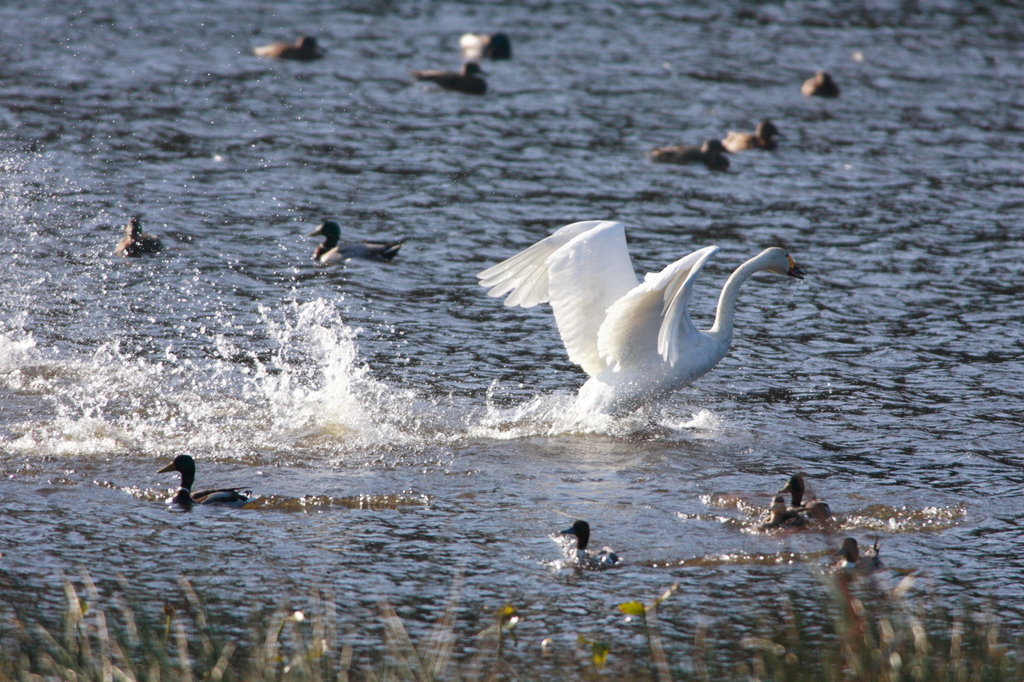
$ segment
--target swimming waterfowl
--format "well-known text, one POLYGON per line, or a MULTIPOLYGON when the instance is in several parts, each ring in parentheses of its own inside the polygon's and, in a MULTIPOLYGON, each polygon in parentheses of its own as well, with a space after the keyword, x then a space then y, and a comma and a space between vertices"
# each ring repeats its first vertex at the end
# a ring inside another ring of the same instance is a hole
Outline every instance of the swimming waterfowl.
POLYGON ((815 499, 803 501, 803 496, 805 492, 805 487, 803 479, 800 475, 794 475, 789 480, 784 488, 778 492, 783 493, 789 492, 792 496, 792 504, 790 508, 796 511, 806 514, 809 518, 820 521, 828 520, 831 516, 830 508, 825 502, 815 499))
POLYGON ((648 155, 652 161, 662 163, 686 164, 691 163, 704 163, 710 170, 725 171, 729 168, 729 159, 724 155, 727 151, 721 140, 708 139, 699 147, 688 145, 679 145, 662 147, 652 150, 648 155))
POLYGON ((754 133, 730 131, 721 143, 727 152, 738 152, 753 149, 773 150, 777 148, 777 143, 774 137, 781 134, 770 120, 764 119, 757 126, 754 133))
POLYGON ((883 565, 879 557, 877 540, 872 548, 868 548, 861 552, 855 538, 847 537, 842 542, 840 549, 835 552, 833 556, 843 556, 840 561, 833 566, 837 569, 864 572, 872 572, 882 569, 883 565))
POLYGON ((688 312, 696 279, 706 262, 719 250, 717 246, 705 247, 667 266, 659 273, 648 273, 641 284, 630 261, 623 224, 611 221, 582 221, 564 227, 520 253, 477 274, 480 285, 489 288, 488 297, 507 296, 503 305, 528 308, 549 301, 569 359, 583 368, 591 378, 580 388, 577 406, 581 411, 622 413, 667 396, 710 371, 727 354, 733 335, 735 306, 740 287, 753 273, 765 271, 800 279, 805 275, 783 248, 769 248, 737 267, 720 293, 714 325, 709 330, 697 330, 688 312))
POLYGON ((512 55, 510 39, 505 33, 498 32, 493 34, 479 34, 467 33, 460 37, 460 46, 464 59, 475 60, 486 58, 497 60, 510 59, 512 55))
POLYGON ((758 530, 768 530, 786 527, 792 528, 805 527, 808 523, 808 519, 799 511, 786 508, 785 499, 782 495, 776 495, 768 509, 770 519, 766 522, 758 525, 758 530))
POLYGON ((371 260, 390 261, 397 253, 404 242, 383 242, 363 241, 355 243, 340 244, 340 227, 337 222, 327 220, 306 236, 324 236, 325 240, 316 249, 313 256, 314 260, 322 264, 331 264, 340 262, 353 258, 359 258, 371 260))
POLYGON ((486 75, 476 62, 466 62, 458 73, 433 70, 413 71, 414 80, 433 82, 445 89, 460 92, 465 94, 482 95, 486 93, 487 87, 486 81, 480 75, 486 75))
POLYGON ((577 540, 576 547, 576 558, 578 566, 594 568, 606 568, 614 565, 619 561, 619 557, 606 546, 601 551, 596 553, 592 552, 588 554, 586 550, 590 535, 590 528, 588 522, 581 520, 576 520, 571 527, 560 533, 575 536, 577 540))
POLYGON ((275 43, 255 48, 254 54, 261 57, 305 61, 315 60, 323 57, 325 52, 318 47, 316 38, 308 36, 301 36, 293 43, 275 43))
POLYGON ((811 78, 806 80, 802 85, 801 90, 802 94, 808 97, 815 96, 829 98, 835 98, 839 96, 840 90, 831 78, 830 74, 823 70, 818 72, 811 78))
POLYGON ((161 250, 162 245, 158 237, 142 232, 140 221, 140 217, 131 217, 125 228, 125 234, 118 243, 115 250, 115 255, 128 256, 135 256, 145 253, 155 253, 161 250))
POLYGON ((157 472, 162 473, 176 471, 181 474, 181 485, 169 501, 185 506, 189 506, 193 504, 209 504, 234 507, 242 507, 249 499, 250 491, 240 492, 242 488, 225 488, 199 491, 192 494, 191 490, 195 477, 195 466, 194 459, 188 455, 178 455, 171 463, 157 472))

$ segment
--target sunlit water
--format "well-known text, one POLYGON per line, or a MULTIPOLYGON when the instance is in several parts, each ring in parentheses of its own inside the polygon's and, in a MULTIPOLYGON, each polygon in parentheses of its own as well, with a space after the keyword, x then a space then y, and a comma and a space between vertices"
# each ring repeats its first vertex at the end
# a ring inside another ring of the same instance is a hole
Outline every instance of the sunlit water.
POLYGON ((1022 614, 1024 363, 1024 120, 1022 30, 1018 9, 985 3, 689 4, 355 3, 349 8, 233 2, 101 3, 11 3, 0 8, 1 141, 0 454, 0 597, 58 604, 60 578, 85 566, 103 587, 122 574, 144 594, 177 595, 177 576, 188 574, 217 617, 245 614, 252 605, 302 607, 312 586, 331 590, 356 624, 386 596, 404 616, 423 623, 442 608, 455 572, 464 571, 463 618, 510 602, 520 607, 527 642, 613 623, 620 601, 651 598, 677 580, 683 593, 663 609, 670 637, 686 637, 689 624, 752 595, 771 596, 811 581, 844 534, 878 541, 893 574, 918 570, 933 595, 995 597, 1000 610, 1022 614), (759 274, 741 292, 733 349, 714 371, 667 401, 625 418, 574 415, 571 399, 586 377, 566 359, 548 306, 513 310, 486 296, 472 275, 572 221, 604 218, 624 221, 637 271, 649 272, 712 242, 723 249, 703 272, 693 318, 707 327, 727 273, 766 246, 783 245, 809 274, 804 282, 759 274), (460 33, 499 29, 513 37, 514 60, 487 64, 490 93, 473 99, 410 83, 413 68, 457 67, 460 33), (649 163, 645 150, 752 128, 769 116, 785 135, 777 152, 735 154, 729 174, 649 163), (840 517, 837 533, 756 533, 759 511, 797 470, 840 517), (245 485, 257 496, 248 509, 175 511, 163 504, 176 479, 155 471, 182 452, 198 459, 198 485, 245 485), (327 216, 340 220, 349 238, 406 238, 396 261, 314 268, 307 233, 327 216), (576 517, 591 521, 596 546, 609 544, 625 559, 620 568, 580 574, 563 566, 570 546, 554 536, 576 517), (315 33, 329 54, 314 63, 278 63, 253 57, 252 46, 315 33), (157 256, 126 260, 111 255, 123 225, 135 213, 168 247, 157 256), (809 101, 798 93, 801 81, 827 67, 843 90, 838 100, 809 101))

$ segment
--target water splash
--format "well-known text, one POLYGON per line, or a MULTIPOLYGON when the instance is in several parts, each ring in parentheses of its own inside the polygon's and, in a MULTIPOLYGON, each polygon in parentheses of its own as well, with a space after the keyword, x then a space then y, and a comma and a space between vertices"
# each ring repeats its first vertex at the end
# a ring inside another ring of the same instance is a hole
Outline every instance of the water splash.
POLYGON ((586 435, 599 435, 627 439, 664 439, 674 433, 703 434, 714 433, 720 426, 720 420, 709 411, 702 409, 688 419, 681 419, 668 408, 649 406, 626 415, 614 416, 603 412, 590 410, 580 405, 575 394, 559 393, 537 396, 519 405, 504 407, 497 405, 494 397, 499 387, 495 381, 488 389, 484 414, 469 427, 469 436, 499 440, 510 440, 535 436, 586 435))
POLYGON ((258 453, 279 455, 299 448, 330 453, 422 443, 447 430, 430 422, 442 414, 406 390, 395 390, 378 381, 359 360, 355 340, 359 330, 346 326, 335 305, 318 299, 277 313, 262 308, 261 316, 277 349, 266 363, 221 336, 210 339, 216 351, 212 359, 180 359, 168 350, 161 358, 131 357, 117 341, 101 345, 88 357, 66 358, 55 349, 38 349, 30 334, 13 329, 0 335, 0 378, 7 386, 31 390, 50 403, 50 417, 6 424, 8 448, 26 454, 48 455, 95 454, 142 451, 158 454, 182 453, 243 459, 258 453))

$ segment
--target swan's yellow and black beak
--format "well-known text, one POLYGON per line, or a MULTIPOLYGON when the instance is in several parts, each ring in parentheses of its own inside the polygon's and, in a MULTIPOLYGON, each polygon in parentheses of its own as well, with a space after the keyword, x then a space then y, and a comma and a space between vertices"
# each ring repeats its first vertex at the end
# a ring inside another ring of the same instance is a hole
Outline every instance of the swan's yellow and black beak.
POLYGON ((787 275, 800 279, 803 279, 805 274, 803 270, 797 266, 791 256, 787 255, 787 259, 789 268, 787 272, 787 275))

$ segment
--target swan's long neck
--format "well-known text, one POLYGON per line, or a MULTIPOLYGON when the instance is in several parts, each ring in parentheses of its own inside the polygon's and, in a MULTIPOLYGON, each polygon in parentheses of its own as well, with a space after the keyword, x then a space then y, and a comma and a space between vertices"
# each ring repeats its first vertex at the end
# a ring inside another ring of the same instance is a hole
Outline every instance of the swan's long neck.
POLYGON ((717 308, 715 322, 708 334, 727 346, 731 340, 734 323, 735 306, 740 287, 751 275, 767 268, 766 261, 771 257, 766 251, 750 259, 737 268, 732 274, 721 291, 717 308))

